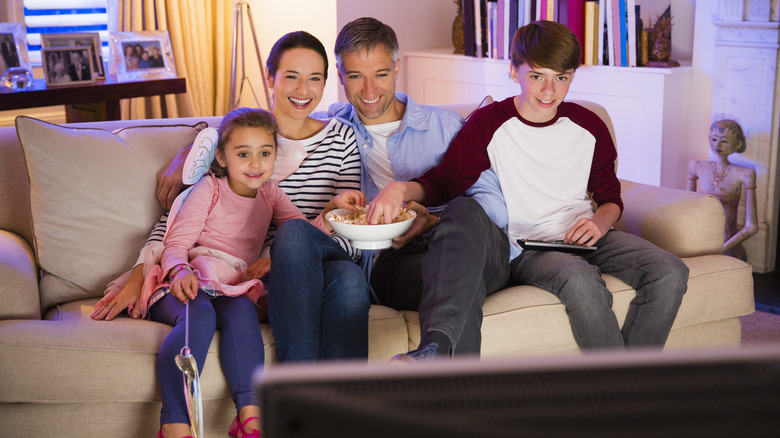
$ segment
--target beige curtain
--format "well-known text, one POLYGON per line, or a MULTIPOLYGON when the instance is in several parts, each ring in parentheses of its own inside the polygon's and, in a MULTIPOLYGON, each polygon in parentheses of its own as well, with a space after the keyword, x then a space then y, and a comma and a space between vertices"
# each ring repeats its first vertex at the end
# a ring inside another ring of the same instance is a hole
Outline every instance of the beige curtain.
POLYGON ((4 1, 0 2, 0 22, 15 22, 24 23, 23 6, 23 0, 12 0, 8 1, 4 1))
MULTIPOLYGON (((213 116, 225 114, 229 105, 230 67, 232 20, 232 2, 223 0, 119 0, 118 18, 120 31, 137 31, 168 30, 178 76, 186 78, 187 94, 166 95, 167 117, 213 116)), ((122 119, 142 119, 163 117, 159 96, 145 98, 127 99, 122 101, 122 119)))

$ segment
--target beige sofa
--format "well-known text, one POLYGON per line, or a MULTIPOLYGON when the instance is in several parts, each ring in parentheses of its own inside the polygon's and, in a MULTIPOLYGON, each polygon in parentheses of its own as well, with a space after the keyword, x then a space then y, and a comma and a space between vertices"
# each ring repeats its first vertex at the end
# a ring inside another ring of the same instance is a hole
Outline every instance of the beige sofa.
MULTIPOLYGON (((78 125, 74 130, 26 119, 20 123, 25 145, 23 149, 14 128, 0 128, 0 363, 0 436, 30 436, 54 432, 59 436, 153 436, 157 428, 161 401, 154 368, 158 348, 170 327, 150 321, 121 318, 111 322, 94 322, 88 317, 106 282, 131 265, 160 209, 154 200, 154 176, 179 148, 191 141, 198 129, 190 126, 202 120, 215 126, 218 117, 169 120, 119 121, 78 125)), ((743 262, 720 254, 725 214, 714 197, 622 181, 625 212, 617 227, 645 237, 683 258, 690 269, 689 286, 668 341, 668 349, 740 344, 740 316, 754 312, 751 267, 743 262)), ((486 358, 577 351, 564 308, 554 296, 529 285, 506 289, 488 297, 484 309, 482 356, 486 358)), ((383 361, 416 345, 419 339, 418 314, 373 305, 370 312, 370 361, 383 361)), ((225 436, 230 421, 235 415, 226 382, 219 366, 218 337, 214 338, 202 377, 207 436, 225 436)), ((614 297, 614 310, 621 324, 634 292, 622 282, 605 275, 614 297)), ((263 326, 267 362, 275 361, 274 343, 269 326, 263 326)), ((588 104, 606 118, 602 108, 588 104)), ((470 106, 453 108, 464 114, 470 106)))

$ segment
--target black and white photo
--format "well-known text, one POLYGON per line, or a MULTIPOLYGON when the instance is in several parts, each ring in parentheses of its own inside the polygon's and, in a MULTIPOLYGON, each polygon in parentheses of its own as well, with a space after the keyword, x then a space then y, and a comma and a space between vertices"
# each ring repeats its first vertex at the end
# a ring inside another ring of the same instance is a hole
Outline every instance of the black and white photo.
POLYGON ((6 73, 8 69, 15 67, 22 67, 30 70, 27 57, 26 43, 23 28, 20 23, 0 23, 0 79, 6 73))
POLYGON ((99 34, 96 32, 88 32, 86 33, 45 34, 41 34, 42 48, 70 47, 91 47, 92 51, 91 59, 93 75, 95 79, 105 79, 105 71, 99 34))
POLYGON ((92 49, 88 46, 72 46, 70 47, 46 48, 41 49, 42 59, 44 67, 44 74, 47 86, 59 86, 90 83, 95 81, 92 65, 92 49))

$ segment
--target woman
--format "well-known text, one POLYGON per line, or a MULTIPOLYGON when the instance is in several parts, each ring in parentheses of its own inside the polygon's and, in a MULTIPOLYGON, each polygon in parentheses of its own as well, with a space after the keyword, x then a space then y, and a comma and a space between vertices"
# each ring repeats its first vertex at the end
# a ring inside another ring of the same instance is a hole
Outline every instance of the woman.
POLYGON ((124 52, 125 66, 126 70, 133 70, 138 69, 139 65, 139 58, 135 56, 134 52, 134 48, 132 44, 128 44, 124 46, 124 52))
MULTIPOLYGON (((305 221, 294 220, 283 224, 275 234, 271 252, 273 260, 269 277, 269 318, 277 346, 277 355, 280 361, 324 360, 368 357, 368 310, 370 306, 368 286, 361 268, 354 262, 358 257, 345 240, 336 241, 305 221)), ((268 87, 273 90, 273 112, 277 119, 283 139, 280 145, 292 142, 304 147, 306 159, 294 173, 278 183, 309 219, 320 213, 331 197, 344 190, 360 188, 360 161, 352 129, 336 120, 317 120, 309 116, 321 100, 327 75, 327 56, 324 48, 318 40, 306 32, 293 32, 282 37, 271 50, 267 63, 268 87)))
MULTIPOLYGON (((277 356, 280 361, 287 361, 364 358, 368 355, 368 310, 370 306, 368 286, 361 268, 353 260, 359 259, 359 252, 350 248, 345 240, 326 235, 304 220, 293 220, 281 227, 273 237, 273 263, 270 268, 268 313, 277 346, 277 356)), ((321 100, 327 75, 327 54, 323 46, 314 36, 302 31, 285 34, 272 48, 266 65, 269 88, 273 90, 273 109, 280 131, 278 159, 273 178, 310 221, 316 218, 336 194, 360 188, 360 161, 352 129, 334 119, 320 121, 309 116, 321 100)), ((121 282, 110 285, 107 295, 95 306, 94 319, 110 319, 130 306, 132 316, 138 315, 134 307, 137 297, 138 279, 142 280, 143 265, 139 264, 121 282)), ((265 258, 249 268, 249 273, 260 279, 267 271, 270 260, 265 258)), ((164 220, 155 227, 150 240, 159 244, 165 225, 164 220)), ((182 166, 182 161, 172 163, 171 167, 182 166)))

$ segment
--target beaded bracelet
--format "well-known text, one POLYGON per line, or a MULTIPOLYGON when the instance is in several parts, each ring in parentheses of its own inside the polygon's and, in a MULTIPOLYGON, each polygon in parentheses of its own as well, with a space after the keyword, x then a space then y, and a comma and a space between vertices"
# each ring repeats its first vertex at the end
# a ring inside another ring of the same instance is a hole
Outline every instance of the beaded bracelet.
POLYGON ((177 274, 183 270, 191 271, 192 273, 193 269, 190 265, 186 264, 179 264, 172 269, 169 274, 169 281, 173 281, 177 274))

